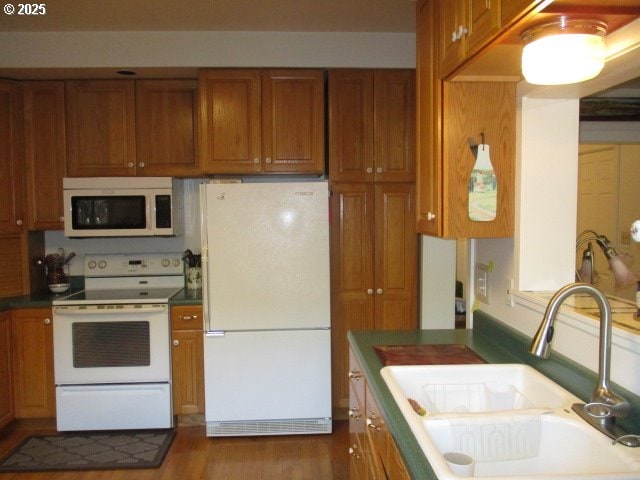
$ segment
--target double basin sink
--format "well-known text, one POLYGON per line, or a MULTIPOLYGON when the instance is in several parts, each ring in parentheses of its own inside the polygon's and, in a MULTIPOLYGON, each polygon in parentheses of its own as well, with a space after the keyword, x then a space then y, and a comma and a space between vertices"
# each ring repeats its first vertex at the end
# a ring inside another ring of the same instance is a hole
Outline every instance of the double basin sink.
POLYGON ((470 365, 405 365, 383 367, 381 374, 422 450, 439 480, 455 480, 466 477, 496 480, 537 479, 640 479, 640 448, 630 448, 619 444, 613 445, 610 439, 586 423, 570 407, 581 400, 531 367, 521 364, 474 364, 470 365))

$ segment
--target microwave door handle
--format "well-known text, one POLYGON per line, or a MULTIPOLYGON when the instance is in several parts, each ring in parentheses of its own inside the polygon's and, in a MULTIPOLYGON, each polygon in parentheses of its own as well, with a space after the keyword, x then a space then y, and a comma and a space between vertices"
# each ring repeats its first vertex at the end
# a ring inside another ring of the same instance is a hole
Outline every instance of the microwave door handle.
POLYGON ((155 192, 152 191, 148 196, 146 204, 146 217, 149 221, 149 223, 146 227, 150 234, 154 234, 156 230, 156 223, 155 200, 155 196, 156 198, 155 192))

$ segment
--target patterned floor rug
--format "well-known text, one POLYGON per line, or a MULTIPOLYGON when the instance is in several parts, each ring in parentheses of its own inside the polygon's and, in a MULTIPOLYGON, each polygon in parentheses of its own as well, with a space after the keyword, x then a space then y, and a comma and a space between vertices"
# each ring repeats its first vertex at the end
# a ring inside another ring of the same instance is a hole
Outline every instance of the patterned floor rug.
POLYGON ((174 430, 149 430, 145 431, 83 432, 76 432, 51 435, 31 436, 0 462, 0 472, 82 470, 125 469, 136 468, 156 468, 161 464, 170 446, 175 434, 174 430))

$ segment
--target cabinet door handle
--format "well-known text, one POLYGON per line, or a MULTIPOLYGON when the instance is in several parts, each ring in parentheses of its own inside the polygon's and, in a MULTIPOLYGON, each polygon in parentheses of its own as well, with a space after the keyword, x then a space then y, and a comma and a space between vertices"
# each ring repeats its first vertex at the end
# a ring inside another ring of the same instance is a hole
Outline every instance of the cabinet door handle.
POLYGON ((377 173, 381 173, 383 172, 383 168, 381 167, 377 167, 376 170, 377 173))
POLYGON ((182 321, 183 320, 186 321, 190 321, 196 319, 197 319, 197 315, 184 315, 180 317, 182 321))
POLYGON ((16 222, 16 224, 20 226, 23 225, 23 220, 21 219, 17 219, 16 222))
POLYGON ((428 221, 431 221, 435 219, 436 217, 436 215, 434 213, 430 212, 428 212, 426 216, 428 221))
POLYGON ((266 163, 269 164, 272 162, 271 158, 269 157, 268 156, 265 160, 266 163))
POLYGON ((382 288, 378 288, 376 291, 377 294, 380 295, 383 293, 383 289, 382 288))
POLYGON ((367 173, 373 173, 373 169, 372 167, 368 167, 366 170, 367 173))
POLYGON ((64 216, 60 216, 62 217, 59 217, 59 221, 62 222, 64 222, 64 216))
POLYGON ((460 25, 458 29, 458 37, 459 39, 468 34, 469 30, 465 26, 461 25, 460 25))
POLYGON ((180 342, 179 340, 175 339, 172 342, 172 344, 175 346, 179 346, 180 342))
POLYGON ((134 167, 134 163, 132 162, 128 162, 127 166, 128 168, 132 168, 134 167))
POLYGON ((353 371, 349 371, 348 376, 351 379, 360 380, 358 379, 362 378, 362 373, 358 371, 352 370, 353 371))
POLYGON ((259 164, 260 162, 259 158, 254 158, 253 163, 255 164, 259 164))
POLYGON ((44 320, 44 324, 47 325, 51 324, 51 319, 49 318, 45 318, 44 320))
POLYGON ((371 429, 376 431, 380 431, 380 427, 374 423, 373 419, 369 418, 367 418, 366 421, 366 425, 371 429))
POLYGON ((145 163, 143 162, 139 162, 138 165, 138 167, 143 168, 145 167, 145 163))
POLYGON ((370 295, 372 295, 374 293, 373 288, 372 290, 371 288, 367 290, 367 294, 370 295))

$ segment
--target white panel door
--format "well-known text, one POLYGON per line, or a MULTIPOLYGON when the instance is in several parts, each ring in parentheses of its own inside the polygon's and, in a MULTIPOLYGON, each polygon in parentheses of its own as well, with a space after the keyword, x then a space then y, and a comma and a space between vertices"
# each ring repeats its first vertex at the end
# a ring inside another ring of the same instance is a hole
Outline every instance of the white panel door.
POLYGON ((245 330, 329 327, 330 321, 329 254, 328 191, 326 182, 292 182, 288 183, 232 184, 214 184, 206 186, 206 235, 208 247, 208 261, 206 266, 207 308, 210 322, 207 329, 228 331, 245 330))

